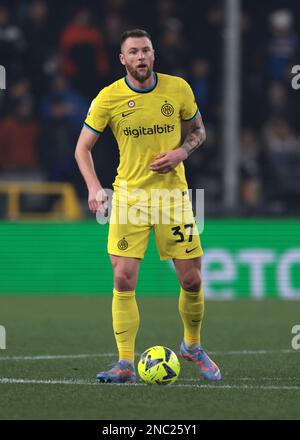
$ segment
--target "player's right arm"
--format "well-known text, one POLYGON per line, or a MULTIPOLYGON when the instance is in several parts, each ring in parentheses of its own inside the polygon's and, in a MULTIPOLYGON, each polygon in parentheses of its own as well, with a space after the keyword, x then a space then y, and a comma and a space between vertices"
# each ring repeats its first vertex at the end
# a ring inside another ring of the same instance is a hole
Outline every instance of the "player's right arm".
POLYGON ((107 201, 107 196, 101 185, 96 173, 92 156, 91 152, 98 138, 98 136, 83 125, 83 127, 77 143, 75 153, 75 158, 88 189, 88 201, 89 209, 94 213, 96 213, 100 206, 107 201))
MULTIPOLYGON (((104 204, 103 208, 105 207, 105 203, 108 199, 107 195, 103 189, 95 171, 94 164, 91 152, 99 136, 108 124, 110 119, 109 108, 109 102, 108 89, 104 87, 92 102, 87 115, 80 135, 76 146, 75 157, 88 189, 88 201, 89 209, 94 213, 104 204)), ((105 210, 104 211, 104 215, 106 215, 105 210)))

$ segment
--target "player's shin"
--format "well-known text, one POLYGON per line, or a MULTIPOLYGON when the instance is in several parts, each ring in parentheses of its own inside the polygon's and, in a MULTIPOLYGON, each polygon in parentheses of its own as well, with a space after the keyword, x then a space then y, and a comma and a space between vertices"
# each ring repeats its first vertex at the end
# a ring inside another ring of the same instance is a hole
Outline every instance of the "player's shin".
POLYGON ((113 292, 112 312, 114 333, 119 353, 119 359, 126 360, 134 363, 135 341, 136 335, 138 330, 140 321, 138 308, 135 296, 135 291, 118 292, 115 288, 113 292))
POLYGON ((184 330, 184 341, 188 349, 192 349, 200 345, 200 334, 201 326, 204 314, 204 305, 203 282, 199 291, 193 292, 187 291, 181 288, 179 299, 179 312, 183 322, 184 330))

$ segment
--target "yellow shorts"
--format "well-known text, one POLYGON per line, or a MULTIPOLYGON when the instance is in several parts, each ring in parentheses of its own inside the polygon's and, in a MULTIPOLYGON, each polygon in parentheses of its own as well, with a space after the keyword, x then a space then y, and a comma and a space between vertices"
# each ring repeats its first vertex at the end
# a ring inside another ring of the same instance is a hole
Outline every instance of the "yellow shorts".
POLYGON ((126 219, 124 215, 120 221, 119 210, 113 203, 111 213, 109 229, 108 244, 108 253, 113 255, 138 258, 143 258, 148 244, 151 229, 153 229, 157 247, 161 260, 176 259, 190 259, 202 256, 203 254, 198 230, 193 213, 192 207, 190 203, 186 206, 179 217, 171 210, 169 215, 165 216, 165 208, 157 208, 152 211, 147 207, 139 207, 139 209, 134 211, 134 216, 127 215, 126 219), (129 217, 131 221, 127 221, 129 217))

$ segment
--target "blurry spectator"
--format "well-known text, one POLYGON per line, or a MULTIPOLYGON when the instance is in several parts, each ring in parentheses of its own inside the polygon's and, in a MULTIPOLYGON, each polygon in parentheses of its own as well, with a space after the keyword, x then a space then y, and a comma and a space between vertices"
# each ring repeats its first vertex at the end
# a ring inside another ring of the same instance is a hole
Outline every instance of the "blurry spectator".
POLYGON ((88 101, 76 92, 69 87, 68 80, 62 75, 56 75, 52 81, 52 89, 48 95, 46 95, 42 102, 42 114, 45 119, 51 119, 52 104, 58 100, 64 104, 65 118, 72 124, 74 129, 79 133, 82 127, 85 116, 88 110, 89 105, 88 101))
POLYGON ((16 101, 15 100, 27 97, 32 98, 31 84, 30 80, 26 77, 21 77, 11 85, 8 91, 10 100, 12 101, 16 101))
POLYGON ((211 64, 214 68, 211 73, 212 75, 214 72, 219 76, 219 71, 222 66, 223 58, 222 56, 223 52, 222 41, 224 22, 224 1, 219 1, 214 3, 208 11, 206 15, 204 25, 202 26, 198 26, 195 30, 199 36, 199 40, 202 44, 201 45, 201 50, 204 56, 210 59, 211 64))
POLYGON ((32 106, 32 101, 28 98, 18 99, 14 104, 14 110, 13 114, 3 119, 0 123, 0 169, 5 171, 26 170, 33 170, 38 166, 37 155, 37 142, 39 129, 38 124, 33 117, 32 106))
POLYGON ((195 21, 191 33, 191 38, 193 51, 188 55, 194 59, 196 51, 197 57, 208 61, 210 67, 209 72, 209 111, 208 115, 210 123, 217 124, 222 120, 222 110, 221 105, 224 93, 222 80, 223 62, 223 40, 224 18, 224 1, 214 1, 208 3, 208 10, 203 11, 203 20, 201 24, 198 24, 198 15, 191 18, 195 21))
POLYGON ((32 99, 31 84, 28 79, 24 77, 20 77, 18 80, 10 84, 8 90, 4 91, 0 91, 0 117, 4 117, 8 114, 15 104, 16 100, 23 98, 28 98, 32 99))
POLYGON ((4 116, 8 114, 11 110, 14 111, 15 103, 25 98, 31 100, 33 99, 30 80, 24 77, 20 77, 19 79, 11 84, 6 92, 3 94, 5 98, 4 103, 5 107, 1 109, 4 116))
POLYGON ((56 42, 55 39, 55 34, 49 20, 48 5, 45 0, 34 0, 29 5, 25 19, 22 26, 24 31, 28 47, 33 48, 27 52, 26 59, 26 73, 31 80, 34 93, 39 98, 46 86, 43 74, 42 75, 45 62, 56 42))
POLYGON ((254 131, 248 128, 244 128, 241 134, 240 168, 241 172, 241 197, 244 204, 248 206, 256 206, 260 203, 261 187, 261 148, 258 137, 254 131))
POLYGON ((290 109, 290 104, 288 100, 288 96, 283 83, 277 82, 270 82, 268 89, 268 108, 266 114, 276 114, 283 117, 289 117, 290 109))
POLYGON ((288 10, 278 10, 270 14, 271 36, 267 46, 268 56, 268 72, 270 80, 283 80, 288 74, 287 70, 290 62, 294 59, 299 46, 299 37, 294 30, 293 23, 294 25, 294 17, 292 12, 288 10))
POLYGON ((216 203, 220 203, 220 200, 222 192, 222 167, 223 167, 220 148, 220 143, 217 138, 215 127, 214 127, 206 123, 206 134, 207 136, 205 144, 184 163, 187 170, 187 176, 189 188, 193 188, 204 189, 205 193, 205 205, 209 210, 209 207, 216 206, 216 203))
POLYGON ((264 130, 264 135, 266 147, 264 168, 265 186, 265 192, 267 199, 281 202, 281 210, 289 209, 298 206, 295 202, 300 196, 300 176, 299 172, 300 166, 300 150, 299 139, 289 124, 285 119, 277 117, 272 117, 266 124, 264 130))
POLYGON ((61 74, 63 70, 63 58, 61 52, 53 49, 45 61, 43 68, 43 73, 47 79, 47 83, 51 82, 53 76, 61 74))
POLYGON ((111 69, 111 79, 118 79, 124 75, 124 68, 121 64, 118 55, 120 51, 120 37, 124 31, 128 28, 128 25, 123 18, 119 14, 115 13, 110 13, 105 16, 104 27, 105 42, 107 47, 107 51, 109 58, 109 62, 111 69))
POLYGON ((190 83, 195 95, 196 101, 200 110, 204 112, 206 118, 207 116, 207 112, 206 108, 208 101, 208 97, 209 89, 208 82, 209 66, 207 61, 203 59, 194 59, 192 63, 191 70, 191 76, 190 83))
POLYGON ((188 51, 184 36, 181 31, 182 26, 179 20, 174 19, 171 24, 163 33, 158 40, 158 48, 159 58, 158 63, 162 72, 166 73, 185 77, 187 74, 188 51))
POLYGON ((74 149, 78 134, 69 120, 69 109, 67 104, 60 98, 56 97, 49 104, 49 119, 43 124, 41 132, 39 145, 41 162, 47 176, 50 181, 73 181, 77 173, 74 158, 74 149))
POLYGON ((114 13, 112 14, 124 15, 126 14, 126 10, 128 10, 128 0, 104 0, 105 5, 104 6, 104 12, 105 16, 107 14, 114 13))
POLYGON ((156 12, 157 20, 156 25, 158 29, 156 31, 160 32, 166 28, 170 27, 170 24, 174 18, 174 17, 178 16, 175 9, 178 4, 178 2, 176 6, 174 1, 172 0, 160 0, 156 2, 156 12))
POLYGON ((4 6, 0 4, 0 43, 1 65, 5 66, 7 73, 7 80, 9 81, 13 78, 17 77, 23 73, 24 65, 24 55, 26 47, 24 37, 22 32, 20 28, 12 24, 10 20, 10 15, 8 9, 4 6))
POLYGON ((279 117, 274 116, 265 124, 264 131, 264 135, 265 143, 267 148, 267 152, 272 154, 275 153, 283 153, 281 154, 290 153, 300 153, 299 142, 296 135, 294 131, 291 127, 287 120, 279 117))
POLYGON ((81 8, 75 15, 73 20, 63 31, 61 35, 61 48, 63 56, 64 73, 72 80, 72 85, 78 90, 84 93, 89 99, 95 95, 95 91, 99 90, 103 85, 103 81, 109 73, 109 67, 107 54, 104 45, 102 32, 91 24, 91 14, 90 10, 86 8, 81 8))
POLYGON ((259 24, 253 15, 252 18, 249 13, 243 12, 241 16, 241 48, 242 66, 241 64, 242 79, 241 83, 242 125, 246 126, 250 123, 252 128, 259 129, 262 121, 265 117, 266 113, 266 103, 267 102, 265 77, 261 74, 264 70, 265 56, 263 44, 261 44, 262 36, 258 28, 259 24))

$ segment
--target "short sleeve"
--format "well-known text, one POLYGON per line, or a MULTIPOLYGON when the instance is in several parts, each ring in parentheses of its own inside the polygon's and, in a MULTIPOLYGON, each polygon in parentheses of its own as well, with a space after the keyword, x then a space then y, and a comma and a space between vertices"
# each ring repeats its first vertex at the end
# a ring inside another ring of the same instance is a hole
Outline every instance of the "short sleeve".
POLYGON ((192 120, 196 115, 198 111, 198 108, 195 99, 194 94, 189 84, 184 80, 182 80, 181 85, 181 89, 182 91, 181 96, 182 100, 181 111, 181 118, 182 120, 187 121, 192 120))
POLYGON ((103 88, 97 96, 92 102, 88 111, 84 124, 85 126, 97 135, 103 132, 106 127, 109 123, 110 119, 110 110, 108 94, 106 88, 103 88))

